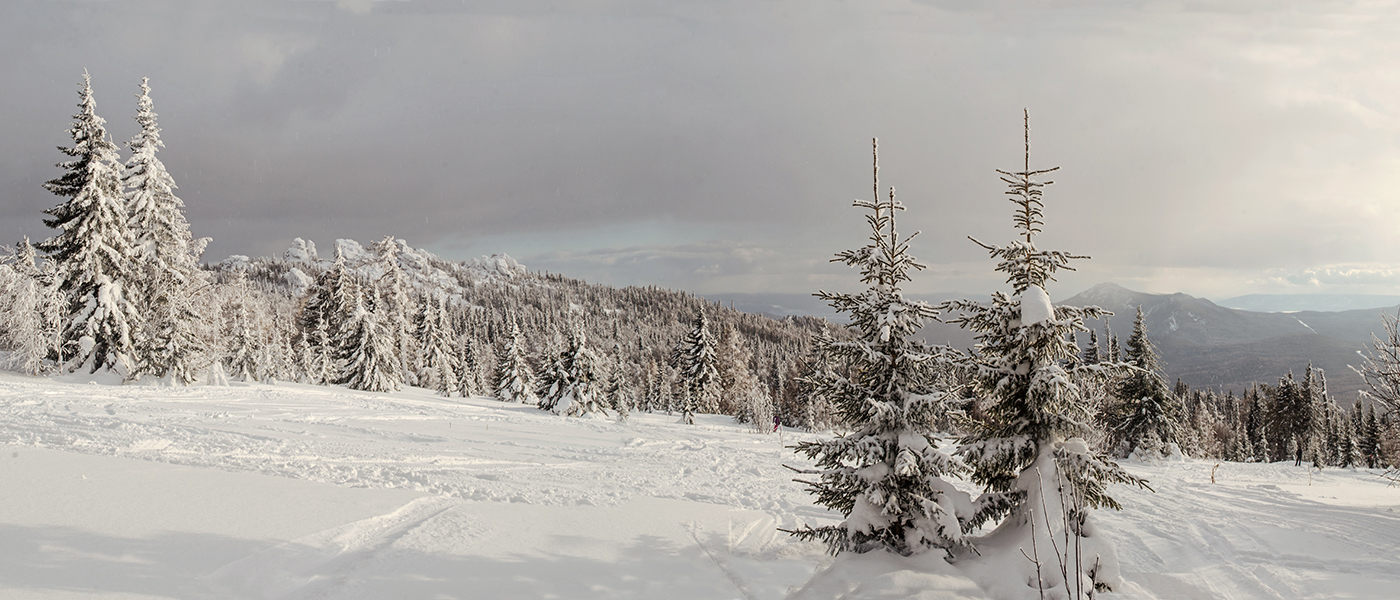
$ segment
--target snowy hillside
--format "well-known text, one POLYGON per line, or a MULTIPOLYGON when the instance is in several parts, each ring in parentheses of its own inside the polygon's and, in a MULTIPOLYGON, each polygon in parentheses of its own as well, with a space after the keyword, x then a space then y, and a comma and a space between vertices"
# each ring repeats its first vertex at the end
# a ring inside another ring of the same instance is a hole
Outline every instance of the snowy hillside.
MULTIPOLYGON (((382 395, 295 384, 179 388, 101 385, 0 373, 0 507, 0 598, 785 598, 832 562, 818 545, 797 543, 774 528, 828 520, 781 465, 802 462, 779 445, 817 436, 786 431, 780 436, 755 432, 727 417, 699 417, 696 426, 677 426, 674 415, 634 413, 629 421, 564 418, 484 398, 440 398, 423 389, 382 395)), ((1283 464, 1220 466, 1211 484, 1211 462, 1126 463, 1158 493, 1116 487, 1125 512, 1100 512, 1100 524, 1117 545, 1128 586, 1116 598, 1393 598, 1400 587, 1400 492, 1364 469, 1312 471, 1283 464)), ((843 573, 877 573, 854 597, 909 597, 930 581, 957 591, 923 597, 986 598, 970 581, 898 570, 942 566, 867 556, 841 562, 799 596, 811 598, 845 594, 843 573)))

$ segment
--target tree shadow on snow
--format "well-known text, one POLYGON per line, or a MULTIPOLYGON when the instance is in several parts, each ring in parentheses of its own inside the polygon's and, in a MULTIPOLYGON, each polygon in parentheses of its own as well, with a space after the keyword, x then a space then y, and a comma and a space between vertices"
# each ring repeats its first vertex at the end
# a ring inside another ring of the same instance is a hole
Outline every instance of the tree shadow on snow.
POLYGON ((640 535, 623 545, 573 535, 551 535, 549 548, 491 558, 435 550, 453 545, 449 539, 426 544, 398 543, 372 549, 340 552, 290 543, 249 540, 209 534, 172 533, 143 538, 113 537, 67 527, 0 526, 0 591, 51 590, 101 594, 134 594, 178 598, 431 598, 435 599, 644 598, 783 598, 790 585, 799 584, 812 574, 811 561, 739 558, 725 551, 721 537, 710 534, 704 546, 651 535, 640 535))

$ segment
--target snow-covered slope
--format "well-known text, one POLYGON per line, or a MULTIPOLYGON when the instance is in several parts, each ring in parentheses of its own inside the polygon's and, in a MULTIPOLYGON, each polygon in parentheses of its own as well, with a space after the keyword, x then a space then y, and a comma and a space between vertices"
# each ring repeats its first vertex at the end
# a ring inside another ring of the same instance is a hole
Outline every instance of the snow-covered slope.
MULTIPOLYGON (((565 418, 488 399, 445 399, 415 390, 382 395, 295 384, 176 388, 95 385, 0 374, 0 598, 785 598, 821 572, 801 597, 832 597, 863 585, 851 598, 977 598, 984 594, 936 563, 873 557, 842 559, 830 573, 821 546, 797 543, 775 529, 834 518, 813 505, 782 464, 803 464, 784 445, 813 434, 760 434, 723 417, 700 417, 694 427, 663 414, 634 414, 629 421, 565 418), (852 585, 852 573, 870 580, 852 585)), ((1212 484, 1209 463, 1188 461, 1126 465, 1152 482, 1157 494, 1117 487, 1124 513, 1100 513, 1101 528, 1116 541, 1129 587, 1118 598, 1393 598, 1400 582, 1400 492, 1366 470, 1310 471, 1288 465, 1221 465, 1212 484)))

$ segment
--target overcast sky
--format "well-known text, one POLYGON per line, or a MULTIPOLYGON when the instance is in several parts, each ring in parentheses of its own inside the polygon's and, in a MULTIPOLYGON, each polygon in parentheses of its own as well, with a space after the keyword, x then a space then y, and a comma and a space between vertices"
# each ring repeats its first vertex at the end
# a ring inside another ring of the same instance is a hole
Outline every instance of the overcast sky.
POLYGON ((214 238, 206 257, 279 254, 296 237, 310 238, 327 251, 339 236, 368 242, 389 234, 453 259, 505 251, 531 267, 616 285, 653 284, 699 292, 803 292, 854 287, 855 274, 826 262, 834 252, 863 243, 864 223, 850 201, 871 196, 869 138, 880 137, 882 185, 897 187, 903 231, 923 230, 912 250, 929 267, 909 286, 912 291, 985 293, 1003 287, 985 254, 965 236, 995 243, 1012 239, 1011 210, 994 169, 1021 166, 1021 109, 1031 111, 1032 167, 1061 166, 1048 190, 1043 247, 1093 256, 1049 291, 1061 299, 1103 280, 1148 292, 1183 292, 1218 299, 1246 293, 1400 293, 1400 8, 1392 2, 879 1, 670 1, 112 2, 3 2, 0 18, 0 241, 49 237, 40 213, 60 201, 40 186, 56 175, 84 67, 91 73, 99 111, 125 155, 140 77, 149 76, 166 146, 160 155, 175 179, 196 235, 214 238))

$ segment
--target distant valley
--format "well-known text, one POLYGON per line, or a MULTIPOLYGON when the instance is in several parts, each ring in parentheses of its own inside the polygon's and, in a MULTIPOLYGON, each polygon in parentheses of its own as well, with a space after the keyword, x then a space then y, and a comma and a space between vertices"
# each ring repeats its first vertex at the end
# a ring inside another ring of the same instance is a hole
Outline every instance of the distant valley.
MULTIPOLYGON (((1109 329, 1123 341, 1130 334, 1138 305, 1142 307, 1149 335, 1161 355, 1170 384, 1179 379, 1194 388, 1242 391, 1254 383, 1273 383, 1291 370, 1300 378, 1309 361, 1325 372, 1330 394, 1340 403, 1350 404, 1365 384, 1349 367, 1361 365, 1361 353, 1369 350, 1373 331, 1382 331, 1382 315, 1396 313, 1396 306, 1335 311, 1259 312, 1224 307, 1205 299, 1182 294, 1151 294, 1134 291, 1106 282, 1056 304, 1076 306, 1096 305, 1115 313, 1110 319, 1088 323, 1097 330, 1101 345, 1106 347, 1109 329)), ((923 330, 925 339, 966 349, 974 342, 968 334, 951 325, 936 322, 923 330)), ((1282 305, 1310 302, 1305 298, 1279 296, 1254 300, 1282 305)), ((1332 297, 1331 302, 1365 302, 1355 298, 1332 297)), ((1087 345, 1088 334, 1080 334, 1080 345, 1087 345)))

